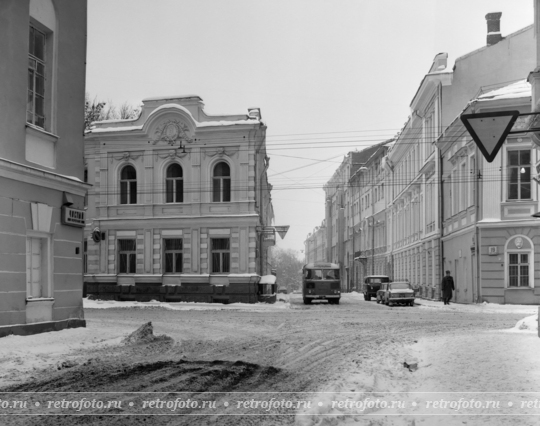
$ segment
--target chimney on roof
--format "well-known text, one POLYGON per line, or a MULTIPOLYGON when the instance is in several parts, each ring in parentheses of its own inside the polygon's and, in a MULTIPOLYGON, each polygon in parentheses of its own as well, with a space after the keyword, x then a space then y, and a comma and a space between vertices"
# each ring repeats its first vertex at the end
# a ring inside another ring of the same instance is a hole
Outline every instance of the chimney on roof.
POLYGON ((497 43, 503 39, 500 33, 500 19, 503 12, 493 12, 489 13, 485 16, 487 23, 487 46, 493 45, 497 43))

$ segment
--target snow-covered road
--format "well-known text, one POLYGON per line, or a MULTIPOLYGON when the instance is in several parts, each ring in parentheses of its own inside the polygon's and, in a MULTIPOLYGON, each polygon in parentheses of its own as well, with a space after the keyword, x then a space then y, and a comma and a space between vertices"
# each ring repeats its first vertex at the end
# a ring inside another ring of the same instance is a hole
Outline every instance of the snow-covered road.
MULTIPOLYGON (((279 379, 241 383, 234 389, 242 391, 295 392, 295 398, 308 391, 313 404, 272 420, 284 424, 426 424, 528 424, 539 419, 526 405, 540 388, 540 376, 537 361, 540 345, 536 327, 538 306, 456 305, 445 306, 441 303, 419 300, 415 307, 390 307, 364 301, 360 294, 344 294, 340 306, 317 303, 310 306, 303 306, 300 295, 290 294, 274 305, 170 303, 138 303, 85 301, 87 327, 24 337, 11 336, 0 339, 0 386, 13 385, 42 380, 60 380, 64 374, 90 374, 87 359, 101 359, 103 375, 120 365, 180 359, 198 363, 212 362, 217 359, 233 363, 240 361, 267 368, 279 368, 279 379), (155 335, 164 334, 174 339, 161 345, 125 347, 121 339, 147 321, 153 322, 155 335), (489 399, 490 395, 505 406, 472 409, 426 406, 428 401, 462 399, 462 403, 489 399), (368 407, 377 398, 401 402, 395 407, 368 407)), ((221 424, 250 424, 250 417, 225 417, 218 417, 221 424)), ((144 387, 144 378, 133 377, 134 386, 144 387)), ((101 390, 107 389, 107 378, 100 377, 101 390)), ((209 417, 200 417, 198 424, 210 424, 209 417)), ((183 425, 187 419, 179 417, 176 421, 183 425)), ((93 380, 99 369, 91 372, 93 380)))

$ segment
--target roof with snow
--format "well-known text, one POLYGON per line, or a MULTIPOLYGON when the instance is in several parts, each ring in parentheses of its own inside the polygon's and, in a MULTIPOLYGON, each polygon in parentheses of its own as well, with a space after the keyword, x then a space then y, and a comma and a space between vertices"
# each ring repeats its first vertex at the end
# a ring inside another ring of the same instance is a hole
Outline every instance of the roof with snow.
POLYGON ((471 102, 481 102, 498 100, 507 99, 512 99, 523 98, 532 96, 532 89, 530 84, 525 80, 521 80, 516 82, 482 94, 471 102))

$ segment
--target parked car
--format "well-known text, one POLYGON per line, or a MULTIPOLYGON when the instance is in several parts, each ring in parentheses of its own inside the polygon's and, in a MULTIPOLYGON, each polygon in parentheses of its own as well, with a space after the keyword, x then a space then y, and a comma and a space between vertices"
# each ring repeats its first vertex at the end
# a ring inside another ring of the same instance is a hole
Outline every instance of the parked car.
POLYGON ((390 278, 385 275, 370 275, 365 277, 364 282, 362 287, 362 291, 364 295, 364 300, 370 301, 372 297, 376 297, 377 293, 380 288, 382 283, 386 283, 390 282, 390 278))
POLYGON ((382 283, 380 288, 377 293, 377 303, 383 303, 390 306, 397 304, 414 306, 415 293, 410 283, 405 281, 396 281, 398 282, 386 283, 382 283))

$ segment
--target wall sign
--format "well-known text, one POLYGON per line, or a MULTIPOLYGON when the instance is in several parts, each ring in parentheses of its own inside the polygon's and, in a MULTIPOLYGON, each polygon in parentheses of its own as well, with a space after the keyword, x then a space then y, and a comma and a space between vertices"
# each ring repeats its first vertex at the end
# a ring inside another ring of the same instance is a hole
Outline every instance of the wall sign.
POLYGON ((62 215, 61 219, 63 224, 68 226, 79 227, 85 227, 86 211, 77 209, 71 208, 67 206, 62 206, 62 215))

